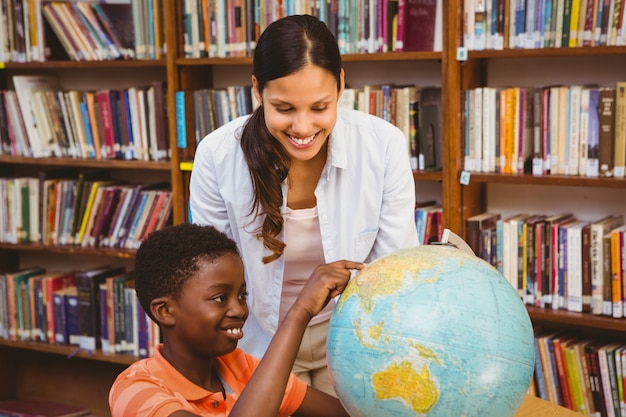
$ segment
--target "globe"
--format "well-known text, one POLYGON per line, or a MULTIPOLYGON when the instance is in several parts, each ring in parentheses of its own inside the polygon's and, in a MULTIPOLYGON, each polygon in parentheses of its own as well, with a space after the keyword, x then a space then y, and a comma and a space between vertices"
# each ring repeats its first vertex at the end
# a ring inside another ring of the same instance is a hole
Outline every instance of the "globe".
POLYGON ((453 246, 439 244, 421 246, 392 253, 369 264, 353 278, 338 301, 330 321, 327 342, 328 367, 338 397, 351 417, 441 416, 446 417, 511 417, 522 403, 531 381, 535 357, 533 329, 526 309, 517 292, 497 270, 486 262, 453 246))

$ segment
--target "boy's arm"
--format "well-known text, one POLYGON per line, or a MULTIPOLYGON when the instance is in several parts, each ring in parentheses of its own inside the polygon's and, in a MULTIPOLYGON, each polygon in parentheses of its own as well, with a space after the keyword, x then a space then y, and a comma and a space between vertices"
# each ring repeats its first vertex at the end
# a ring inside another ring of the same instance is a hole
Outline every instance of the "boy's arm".
MULTIPOLYGON (((277 330, 266 352, 230 414, 233 417, 254 415, 255 417, 276 416, 284 396, 285 389, 305 330, 310 320, 323 309, 330 299, 340 294, 346 286, 350 278, 350 270, 362 268, 363 264, 349 261, 339 261, 332 263, 318 266, 309 279, 302 291, 277 330)), ((337 399, 309 387, 303 403, 294 415, 302 417, 315 416, 331 417, 348 415, 337 399)))

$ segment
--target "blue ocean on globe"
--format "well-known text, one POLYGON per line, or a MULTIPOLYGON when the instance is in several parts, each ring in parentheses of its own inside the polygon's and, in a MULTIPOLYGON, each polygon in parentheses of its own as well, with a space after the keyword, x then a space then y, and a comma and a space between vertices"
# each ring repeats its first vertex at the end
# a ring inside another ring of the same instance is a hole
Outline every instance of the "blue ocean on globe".
POLYGON ((339 399, 352 417, 402 417, 406 416, 477 417, 512 417, 521 404, 531 382, 535 357, 533 329, 526 309, 517 292, 495 268, 481 259, 449 245, 426 245, 392 253, 369 264, 354 277, 338 301, 330 321, 327 343, 328 366, 339 399))

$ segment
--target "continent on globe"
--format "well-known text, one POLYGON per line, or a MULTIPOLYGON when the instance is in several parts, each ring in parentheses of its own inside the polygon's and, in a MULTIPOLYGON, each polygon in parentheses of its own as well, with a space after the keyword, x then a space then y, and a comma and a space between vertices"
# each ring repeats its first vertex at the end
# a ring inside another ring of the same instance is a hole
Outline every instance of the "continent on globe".
POLYGON ((458 416, 511 417, 521 405, 532 379, 535 353, 533 329, 526 309, 516 291, 498 271, 480 258, 449 245, 425 245, 392 253, 369 264, 354 277, 338 301, 330 321, 327 342, 328 365, 336 392, 341 402, 352 417, 458 416))

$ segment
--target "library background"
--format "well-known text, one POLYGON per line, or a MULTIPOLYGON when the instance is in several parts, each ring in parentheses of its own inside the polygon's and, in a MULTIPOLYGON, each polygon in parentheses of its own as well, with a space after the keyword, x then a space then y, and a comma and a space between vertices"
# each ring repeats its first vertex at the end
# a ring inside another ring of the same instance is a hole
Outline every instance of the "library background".
POLYGON ((528 309, 535 329, 537 360, 530 393, 588 416, 626 416, 626 253, 624 246, 626 203, 626 32, 623 27, 626 7, 623 0, 393 0, 297 2, 142 0, 120 3, 0 0, 0 216, 0 400, 33 398, 70 404, 99 416, 108 416, 107 392, 117 374, 136 359, 148 355, 159 335, 136 302, 132 286, 132 258, 141 240, 153 230, 187 221, 188 182, 196 143, 212 129, 255 107, 250 95, 251 54, 260 31, 280 15, 307 13, 319 16, 335 32, 343 56, 347 85, 341 104, 387 118, 405 132, 416 184, 416 225, 422 243, 437 241, 444 226, 465 238, 479 256, 496 266, 517 290, 528 309))

